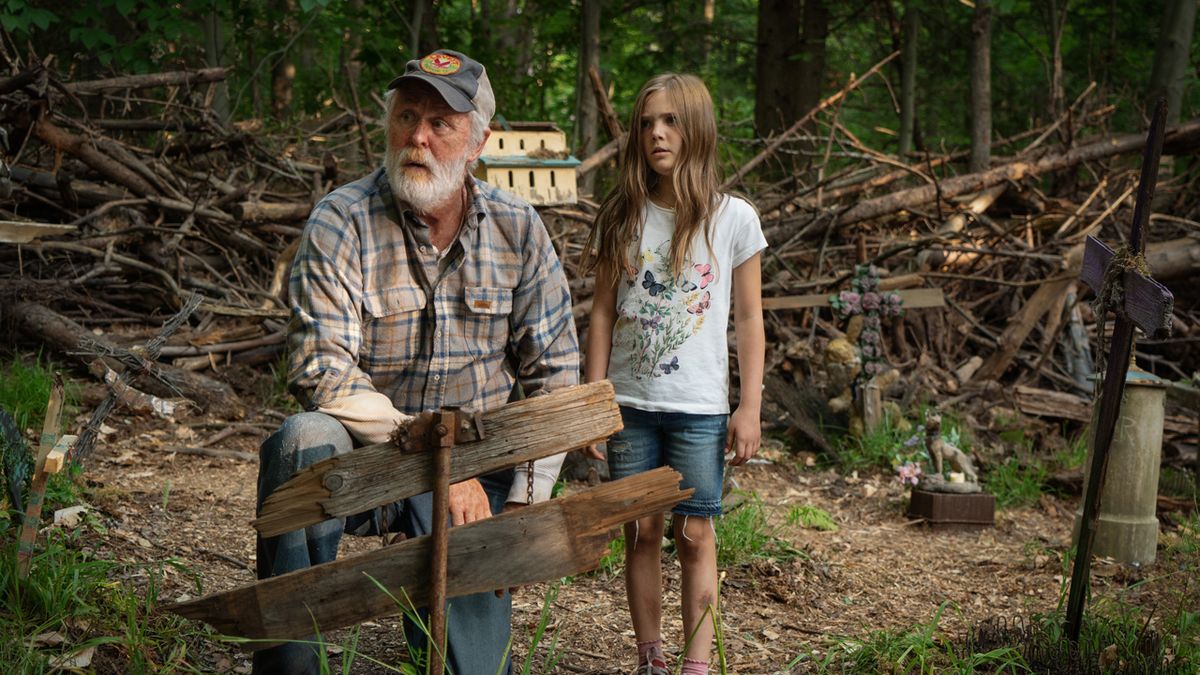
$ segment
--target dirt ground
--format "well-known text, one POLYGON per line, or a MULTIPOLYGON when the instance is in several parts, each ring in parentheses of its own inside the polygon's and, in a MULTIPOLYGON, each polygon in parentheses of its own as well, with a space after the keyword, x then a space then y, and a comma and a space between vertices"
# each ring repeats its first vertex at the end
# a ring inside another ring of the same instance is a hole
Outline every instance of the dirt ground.
MULTIPOLYGON (((758 493, 782 537, 806 554, 788 562, 765 560, 721 570, 725 645, 730 673, 806 672, 838 636, 864 636, 875 630, 906 628, 931 621, 943 603, 950 603, 939 623, 948 639, 960 640, 967 627, 987 617, 1017 617, 1054 609, 1062 589, 1062 553, 1069 544, 1073 504, 1046 496, 1037 507, 999 512, 993 529, 940 531, 904 518, 907 493, 891 476, 844 477, 827 470, 796 468, 797 462, 783 453, 734 470, 738 487, 758 493), (828 532, 789 526, 784 522, 789 506, 808 504, 830 512, 839 530, 828 532)), ((109 528, 108 545, 113 555, 126 560, 179 559, 200 576, 205 594, 253 582, 256 462, 246 459, 214 458, 172 451, 196 446, 232 425, 239 431, 215 446, 252 454, 281 417, 270 411, 235 423, 195 420, 182 422, 113 416, 86 473, 96 491, 95 508, 109 528)), ((562 587, 555 603, 550 628, 562 653, 557 672, 609 674, 631 670, 634 639, 625 606, 623 578, 618 575, 580 575, 562 587)), ((386 618, 364 624, 359 651, 388 663, 398 663, 404 650, 398 618, 386 618)), ((514 599, 514 652, 520 664, 536 626, 547 586, 520 588, 514 599)), ((679 566, 668 558, 665 576, 664 639, 669 652, 678 652, 683 639, 678 614, 679 566)), ((219 672, 249 672, 249 658, 226 645, 198 644, 203 666, 219 672)), ((1097 568, 1097 592, 1122 592, 1141 572, 1101 564, 1097 568)), ((161 597, 164 603, 197 596, 187 577, 176 573, 166 580, 161 597)), ((343 537, 343 553, 380 546, 377 538, 343 537)), ((359 658, 353 672, 388 672, 359 658)), ((345 640, 345 631, 326 636, 333 641, 345 640)))

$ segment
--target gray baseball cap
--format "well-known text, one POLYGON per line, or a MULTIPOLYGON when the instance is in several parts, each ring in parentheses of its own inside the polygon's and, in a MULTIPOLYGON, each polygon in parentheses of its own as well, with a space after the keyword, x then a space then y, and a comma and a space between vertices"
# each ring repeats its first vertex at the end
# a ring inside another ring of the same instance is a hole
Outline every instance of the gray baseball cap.
POLYGON ((421 58, 408 61, 404 73, 392 81, 388 86, 388 90, 396 89, 405 80, 417 79, 427 82, 435 88, 451 108, 458 112, 469 112, 478 110, 490 119, 495 110, 479 110, 478 105, 481 91, 491 92, 491 87, 484 68, 480 63, 457 51, 441 49, 433 52, 421 58))

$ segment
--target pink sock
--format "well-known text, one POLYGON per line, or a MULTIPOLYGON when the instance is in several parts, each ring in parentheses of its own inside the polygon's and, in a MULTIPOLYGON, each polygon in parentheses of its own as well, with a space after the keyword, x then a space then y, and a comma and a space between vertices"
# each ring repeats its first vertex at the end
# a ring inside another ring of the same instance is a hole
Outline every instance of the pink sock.
POLYGON ((649 662, 651 659, 656 658, 662 662, 662 666, 665 667, 665 659, 662 647, 662 639, 659 639, 637 643, 638 659, 638 664, 643 665, 649 662))
POLYGON ((708 675, 709 669, 709 662, 684 657, 681 675, 708 675))

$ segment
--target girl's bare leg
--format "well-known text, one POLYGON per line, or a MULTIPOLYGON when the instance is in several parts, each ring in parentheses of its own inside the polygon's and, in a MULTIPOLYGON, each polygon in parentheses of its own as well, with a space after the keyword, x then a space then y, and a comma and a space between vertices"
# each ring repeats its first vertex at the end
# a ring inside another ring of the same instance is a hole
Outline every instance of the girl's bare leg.
POLYGON ((673 520, 676 546, 682 569, 681 600, 685 640, 694 633, 685 655, 688 658, 706 662, 710 659, 711 645, 714 634, 714 619, 717 607, 718 577, 716 558, 716 539, 711 518, 674 515, 673 520))
POLYGON ((661 548, 665 525, 663 516, 659 514, 640 519, 634 523, 627 523, 624 527, 626 550, 626 589, 636 640, 642 642, 661 639, 662 589, 661 548))

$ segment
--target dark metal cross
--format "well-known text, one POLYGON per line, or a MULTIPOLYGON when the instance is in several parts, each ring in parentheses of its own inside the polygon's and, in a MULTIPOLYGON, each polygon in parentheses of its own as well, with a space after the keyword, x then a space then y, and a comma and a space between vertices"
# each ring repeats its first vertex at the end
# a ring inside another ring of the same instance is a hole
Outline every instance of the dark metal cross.
MULTIPOLYGON (((1097 239, 1087 237, 1081 277, 1099 297, 1119 299, 1117 305, 1112 308, 1116 316, 1102 389, 1099 413, 1093 433, 1093 451, 1081 518, 1067 609, 1067 632, 1072 642, 1078 641, 1089 580, 1092 546, 1098 523, 1100 499, 1112 439, 1118 417, 1134 339, 1135 325, 1152 337, 1168 334, 1173 303, 1172 293, 1153 279, 1137 271, 1129 261, 1140 258, 1144 248, 1144 232, 1147 226, 1163 143, 1166 112, 1166 100, 1160 100, 1156 106, 1144 153, 1127 256, 1123 256, 1114 261, 1116 254, 1097 239), (1124 270, 1109 274, 1110 264, 1119 264, 1124 270), (1115 295, 1105 285, 1118 284, 1121 292, 1115 295)), ((1105 317, 1102 312, 1095 318, 1102 332, 1105 317)))

